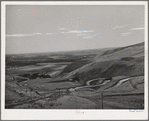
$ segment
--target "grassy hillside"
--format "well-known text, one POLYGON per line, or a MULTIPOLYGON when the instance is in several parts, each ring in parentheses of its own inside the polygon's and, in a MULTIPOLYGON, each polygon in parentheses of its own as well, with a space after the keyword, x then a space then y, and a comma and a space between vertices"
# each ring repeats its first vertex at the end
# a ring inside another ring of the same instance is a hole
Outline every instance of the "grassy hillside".
POLYGON ((145 42, 129 46, 117 48, 112 50, 108 50, 103 53, 104 54, 100 53, 94 58, 94 61, 100 61, 104 60, 102 61, 106 60, 117 59, 125 57, 136 57, 138 56, 136 55, 140 55, 138 57, 142 56, 144 56, 144 43, 145 42))
POLYGON ((61 73, 67 73, 79 68, 86 64, 91 63, 88 61, 76 61, 78 62, 74 62, 69 65, 65 68, 63 70, 61 73))
MULTIPOLYGON (((82 69, 78 71, 75 75, 76 76, 80 78, 84 81, 87 81, 91 79, 100 78, 106 78, 118 76, 143 76, 144 74, 144 43, 140 43, 135 45, 119 48, 117 48, 112 50, 108 50, 101 53, 94 58, 92 60, 92 65, 82 69)), ((86 64, 87 63, 82 63, 78 62, 77 64, 75 63, 70 64, 72 65, 68 65, 66 69, 63 70, 69 72, 71 72, 69 71, 79 68, 82 64, 82 66, 86 64)))

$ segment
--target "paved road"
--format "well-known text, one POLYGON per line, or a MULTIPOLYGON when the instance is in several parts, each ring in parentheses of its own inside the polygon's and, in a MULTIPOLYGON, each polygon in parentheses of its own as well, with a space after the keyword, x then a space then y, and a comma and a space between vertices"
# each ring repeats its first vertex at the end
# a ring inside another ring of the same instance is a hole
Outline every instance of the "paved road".
MULTIPOLYGON (((90 83, 99 79, 99 78, 91 80, 90 80, 85 83, 88 85, 84 86, 72 88, 69 88, 69 91, 73 91, 84 88, 88 88, 99 87, 106 84, 112 80, 105 80, 102 84, 96 85, 90 85, 90 83)), ((132 78, 126 78, 121 80, 120 80, 116 86, 114 87, 118 86, 124 82, 132 78)))
POLYGON ((101 78, 95 78, 97 79, 93 79, 86 82, 86 85, 89 86, 91 82, 99 80, 101 78))
POLYGON ((119 81, 115 87, 119 86, 119 85, 128 80, 132 78, 125 78, 127 79, 123 79, 119 81))

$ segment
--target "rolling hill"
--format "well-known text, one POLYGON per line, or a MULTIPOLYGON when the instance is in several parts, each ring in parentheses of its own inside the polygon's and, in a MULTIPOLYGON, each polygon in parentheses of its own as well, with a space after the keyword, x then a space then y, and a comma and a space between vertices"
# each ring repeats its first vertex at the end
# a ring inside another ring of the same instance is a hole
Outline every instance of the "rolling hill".
POLYGON ((144 74, 144 43, 140 43, 138 44, 120 48, 116 48, 111 50, 107 50, 101 53, 101 52, 95 56, 92 60, 92 61, 84 63, 80 62, 75 62, 70 65, 67 66, 66 69, 63 70, 63 73, 67 72, 71 72, 70 73, 66 75, 70 75, 69 78, 76 76, 82 80, 85 81, 96 78, 103 78, 119 76, 143 76, 144 74), (89 63, 93 63, 89 66, 86 64, 91 64, 89 63), (68 69, 73 71, 66 71, 64 70, 69 70, 68 69), (79 67, 77 68, 77 65, 79 67), (75 73, 75 74, 72 73, 76 72, 75 73), (85 66, 86 65, 88 66, 85 66), (74 71, 75 70, 77 71, 74 71))

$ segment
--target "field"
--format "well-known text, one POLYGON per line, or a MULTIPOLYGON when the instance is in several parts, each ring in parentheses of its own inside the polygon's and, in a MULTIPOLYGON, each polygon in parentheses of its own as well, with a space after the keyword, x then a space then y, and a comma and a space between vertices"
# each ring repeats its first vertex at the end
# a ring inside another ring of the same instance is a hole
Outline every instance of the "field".
POLYGON ((144 109, 144 43, 140 43, 138 44, 125 47, 100 49, 79 51, 58 52, 52 53, 25 54, 11 55, 6 55, 6 68, 5 91, 5 108, 8 109, 144 109))

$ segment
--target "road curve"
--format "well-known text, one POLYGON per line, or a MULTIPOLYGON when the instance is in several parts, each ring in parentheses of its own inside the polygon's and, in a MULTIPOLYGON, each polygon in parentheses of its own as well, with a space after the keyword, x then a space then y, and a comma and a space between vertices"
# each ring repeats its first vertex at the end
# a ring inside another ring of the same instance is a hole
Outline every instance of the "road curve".
MULTIPOLYGON (((99 78, 91 80, 90 80, 85 83, 88 85, 79 87, 71 88, 70 87, 69 91, 74 91, 82 88, 86 88, 99 87, 106 84, 112 80, 105 80, 102 84, 96 85, 90 85, 91 82, 94 81, 98 80, 99 78)), ((132 78, 126 78, 121 80, 116 84, 117 85, 113 87, 115 87, 119 86, 119 85, 128 80, 132 78)))

